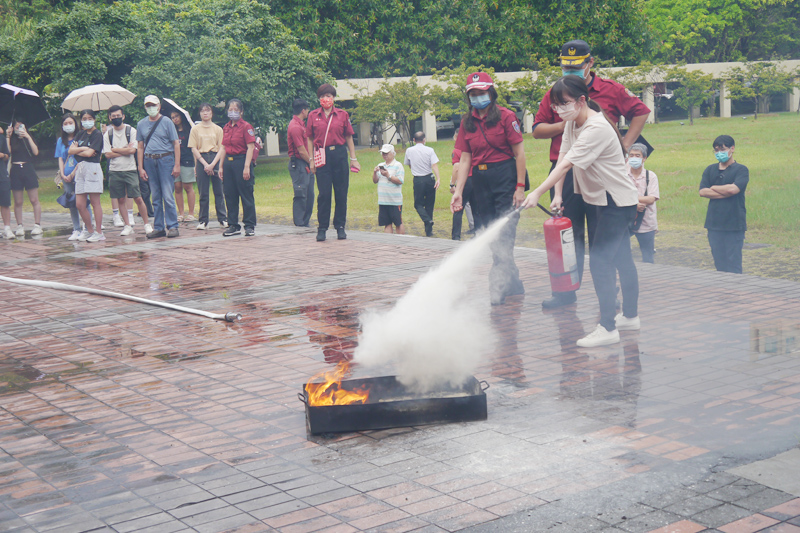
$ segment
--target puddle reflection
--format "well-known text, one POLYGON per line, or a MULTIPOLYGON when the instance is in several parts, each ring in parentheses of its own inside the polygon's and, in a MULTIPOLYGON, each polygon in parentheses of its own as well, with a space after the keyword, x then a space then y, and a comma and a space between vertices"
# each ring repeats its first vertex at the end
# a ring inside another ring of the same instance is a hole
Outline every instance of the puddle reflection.
POLYGON ((800 354, 800 323, 785 321, 772 321, 770 322, 754 323, 750 324, 750 344, 751 360, 756 361, 763 357, 778 355, 800 354))

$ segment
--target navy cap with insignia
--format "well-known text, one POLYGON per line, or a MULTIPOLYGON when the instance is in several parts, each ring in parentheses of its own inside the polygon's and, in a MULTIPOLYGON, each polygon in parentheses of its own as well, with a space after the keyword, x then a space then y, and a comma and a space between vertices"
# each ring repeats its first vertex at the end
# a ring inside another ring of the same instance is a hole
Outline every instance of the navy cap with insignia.
POLYGON ((584 63, 591 55, 591 50, 589 45, 583 40, 574 40, 563 44, 560 59, 562 67, 576 67, 584 63))

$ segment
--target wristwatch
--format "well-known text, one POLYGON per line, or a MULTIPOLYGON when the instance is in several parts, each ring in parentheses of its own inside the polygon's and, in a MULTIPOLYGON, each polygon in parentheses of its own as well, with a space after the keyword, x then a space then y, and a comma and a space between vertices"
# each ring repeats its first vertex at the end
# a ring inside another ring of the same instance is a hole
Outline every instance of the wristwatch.
POLYGON ((456 187, 456 184, 452 183, 449 184, 450 188, 452 188, 456 187))

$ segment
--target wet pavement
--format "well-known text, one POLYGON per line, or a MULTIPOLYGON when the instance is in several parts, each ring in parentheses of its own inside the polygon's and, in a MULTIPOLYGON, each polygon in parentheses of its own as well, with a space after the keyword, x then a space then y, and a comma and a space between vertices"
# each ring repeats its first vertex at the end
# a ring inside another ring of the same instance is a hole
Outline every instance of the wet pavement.
MULTIPOLYGON (((245 319, 232 324, 121 300, 0 283, 0 531, 199 531, 336 531, 455 531, 800 532, 800 490, 772 478, 800 469, 797 451, 800 433, 800 283, 639 263, 641 332, 623 332, 619 346, 579 350, 574 342, 595 326, 599 309, 588 278, 577 305, 543 313, 539 302, 550 293, 544 252, 517 248, 516 255, 527 293, 492 310, 491 321, 501 338, 495 354, 482 363, 475 376, 488 383, 488 421, 322 436, 307 435, 304 408, 296 396, 310 376, 352 356, 357 340, 359 313, 368 308, 386 308, 404 294, 417 278, 459 245, 447 240, 351 232, 347 241, 314 242, 314 234, 290 227, 259 225, 257 237, 223 239, 217 231, 199 232, 185 226, 180 238, 147 242, 143 234, 121 239, 111 230, 105 243, 69 243, 57 230, 63 218, 47 217, 53 231, 42 238, 0 242, 0 275, 62 282, 125 293, 218 313, 239 312, 245 319), (776 457, 762 476, 758 461, 776 457)), ((484 276, 474 283, 474 294, 489 298, 484 276)))

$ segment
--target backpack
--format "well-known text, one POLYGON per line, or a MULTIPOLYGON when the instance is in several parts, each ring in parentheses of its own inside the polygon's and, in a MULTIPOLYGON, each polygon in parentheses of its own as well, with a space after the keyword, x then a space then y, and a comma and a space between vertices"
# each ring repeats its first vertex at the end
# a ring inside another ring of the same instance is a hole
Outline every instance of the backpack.
MULTIPOLYGON (((114 127, 108 127, 107 130, 108 139, 110 148, 113 148, 113 135, 114 127)), ((131 138, 131 126, 126 124, 125 127, 126 145, 130 144, 131 138)), ((137 169, 138 171, 138 157, 133 153, 137 169)))

